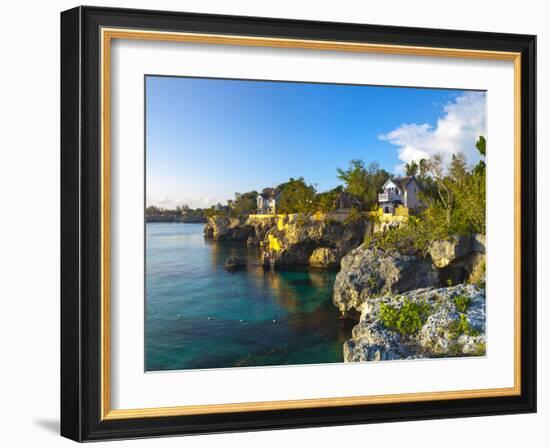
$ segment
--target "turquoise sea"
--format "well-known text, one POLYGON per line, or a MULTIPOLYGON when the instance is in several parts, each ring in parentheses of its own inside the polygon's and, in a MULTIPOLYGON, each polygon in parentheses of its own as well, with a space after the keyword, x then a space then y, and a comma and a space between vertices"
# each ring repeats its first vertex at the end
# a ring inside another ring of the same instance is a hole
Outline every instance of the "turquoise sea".
POLYGON ((342 345, 345 339, 350 337, 351 323, 339 319, 339 314, 332 302, 332 295, 335 273, 315 270, 266 270, 258 264, 258 248, 248 248, 245 244, 225 242, 211 243, 203 239, 203 224, 147 223, 146 228, 146 270, 145 327, 146 371, 169 370, 343 362, 342 345), (224 270, 224 262, 231 256, 246 257, 248 264, 247 269, 234 272, 224 270))

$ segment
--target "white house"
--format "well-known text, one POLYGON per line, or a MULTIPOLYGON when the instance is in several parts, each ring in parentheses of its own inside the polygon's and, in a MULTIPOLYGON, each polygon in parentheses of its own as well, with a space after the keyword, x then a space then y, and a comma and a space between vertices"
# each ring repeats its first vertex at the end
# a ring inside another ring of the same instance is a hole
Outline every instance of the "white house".
POLYGON ((382 188, 382 193, 379 193, 378 198, 378 202, 384 213, 394 213, 395 208, 400 205, 413 210, 421 206, 421 203, 418 196, 420 192, 420 188, 414 176, 409 176, 391 179, 388 179, 382 188))
POLYGON ((276 214, 276 207, 280 199, 282 191, 279 187, 275 188, 264 188, 257 198, 257 214, 276 214))

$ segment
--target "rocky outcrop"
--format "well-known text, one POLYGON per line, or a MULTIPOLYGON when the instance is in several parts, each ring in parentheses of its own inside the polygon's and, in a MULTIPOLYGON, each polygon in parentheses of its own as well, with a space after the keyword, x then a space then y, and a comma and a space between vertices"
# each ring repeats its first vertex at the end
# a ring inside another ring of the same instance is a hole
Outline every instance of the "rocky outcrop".
POLYGON ((434 241, 429 247, 428 252, 434 264, 439 268, 443 268, 451 264, 455 260, 464 257, 470 252, 471 244, 470 236, 459 236, 446 240, 434 241))
POLYGON ((374 296, 397 294, 420 288, 448 286, 466 282, 484 285, 485 273, 485 237, 479 233, 469 236, 452 238, 448 240, 436 241, 430 246, 427 257, 416 255, 378 249, 372 245, 361 245, 344 256, 341 261, 341 270, 337 275, 334 288, 333 301, 344 315, 360 308, 367 299, 374 296))
POLYGON ((248 223, 246 218, 233 218, 225 216, 212 216, 214 217, 209 217, 204 229, 204 235, 206 239, 217 241, 225 241, 229 240, 236 241, 246 241, 251 236, 255 235, 255 227, 248 223))
POLYGON ((231 257, 226 260, 226 261, 224 265, 224 268, 231 271, 245 268, 247 264, 245 259, 244 259, 237 257, 231 257))
POLYGON ((428 252, 435 266, 440 269, 440 282, 442 285, 462 283, 466 281, 477 283, 481 281, 484 276, 485 268, 485 235, 481 234, 474 234, 463 236, 456 236, 446 240, 435 241, 429 247, 428 252))
POLYGON ((485 325, 486 319, 486 309, 485 290, 472 285, 461 284, 453 287, 417 289, 404 294, 370 297, 360 304, 361 315, 359 323, 352 329, 352 337, 344 343, 344 362, 376 361, 383 360, 462 356, 476 356, 485 355, 486 347, 485 325), (408 327, 415 330, 406 333, 407 325, 392 327, 388 322, 389 309, 395 321, 403 323, 410 319, 413 324, 408 327), (423 310, 415 315, 413 310, 423 310))
POLYGON ((285 265, 310 265, 318 267, 337 267, 342 257, 348 252, 362 243, 368 223, 364 221, 346 224, 337 221, 313 220, 306 217, 301 219, 284 219, 279 221, 277 225, 268 231, 262 245, 262 260, 264 264, 285 265))
POLYGON ((333 296, 333 302, 343 314, 360 309, 364 303, 369 297, 383 295, 396 294, 415 289, 440 285, 438 273, 432 264, 430 258, 422 258, 415 255, 407 255, 394 252, 388 252, 361 245, 347 254, 341 261, 341 269, 336 277, 333 296))
POLYGON ((259 246, 264 239, 266 238, 266 234, 277 224, 277 218, 273 217, 265 218, 258 219, 258 218, 250 219, 252 218, 247 219, 246 224, 251 225, 254 229, 253 233, 247 240, 247 245, 254 246, 259 246))
POLYGON ((340 257, 338 249, 323 247, 319 248, 315 249, 309 258, 308 262, 310 266, 314 267, 323 268, 331 268, 339 266, 340 257))

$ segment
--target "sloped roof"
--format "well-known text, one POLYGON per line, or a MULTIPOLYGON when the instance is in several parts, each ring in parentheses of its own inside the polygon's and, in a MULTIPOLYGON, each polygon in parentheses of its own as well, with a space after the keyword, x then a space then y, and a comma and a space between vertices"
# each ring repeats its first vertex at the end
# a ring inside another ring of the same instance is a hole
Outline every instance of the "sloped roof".
POLYGON ((264 199, 271 199, 276 197, 281 191, 280 187, 274 188, 269 187, 263 189, 260 194, 264 199))
POLYGON ((403 190, 405 190, 408 183, 414 179, 414 176, 404 176, 406 177, 401 177, 392 179, 393 182, 397 185, 403 190))

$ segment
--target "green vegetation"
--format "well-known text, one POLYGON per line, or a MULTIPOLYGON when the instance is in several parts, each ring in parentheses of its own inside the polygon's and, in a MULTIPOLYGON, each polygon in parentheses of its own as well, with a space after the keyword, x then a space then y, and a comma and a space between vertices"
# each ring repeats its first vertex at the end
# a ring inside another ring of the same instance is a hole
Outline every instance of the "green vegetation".
POLYGON ((475 353, 474 351, 474 356, 485 356, 486 354, 486 343, 480 343, 477 347, 475 353))
POLYGON ((444 237, 444 233, 435 231, 430 225, 430 222, 420 217, 411 216, 404 224, 398 227, 386 230, 385 232, 379 232, 365 236, 365 244, 383 250, 396 250, 403 253, 419 253, 426 255, 431 242, 444 237))
POLYGON ((382 304, 380 308, 380 317, 381 321, 385 327, 391 330, 399 332, 402 335, 411 335, 415 334, 421 329, 425 322, 430 308, 427 303, 415 303, 406 298, 400 308, 386 304, 382 304))
POLYGON ((471 327, 469 321, 464 313, 460 313, 458 318, 451 322, 449 329, 449 337, 452 339, 456 339, 462 335, 473 336, 478 336, 479 332, 471 327))
POLYGON ((464 295, 459 295, 461 294, 454 296, 453 301, 457 310, 461 313, 466 313, 468 309, 470 306, 472 300, 470 296, 464 295))
POLYGON ((349 215, 347 216, 345 220, 345 224, 349 224, 358 222, 364 219, 365 219, 365 217, 362 212, 355 208, 351 208, 349 215))
POLYGON ((333 210, 335 202, 339 195, 343 191, 343 187, 340 185, 335 188, 326 192, 319 193, 316 198, 317 210, 323 212, 329 212, 333 210))
POLYGON ((186 205, 176 207, 176 209, 167 209, 154 206, 148 206, 145 210, 145 218, 147 222, 204 222, 206 219, 206 210, 200 208, 196 209, 191 209, 186 205))
POLYGON ((255 213, 257 208, 257 200, 258 192, 254 190, 242 194, 237 192, 234 195, 236 199, 229 201, 228 205, 232 216, 239 216, 251 214, 255 213))
POLYGON ((338 178, 345 183, 345 190, 360 200, 363 210, 371 210, 377 207, 378 194, 384 184, 390 176, 388 172, 380 168, 379 164, 375 162, 371 163, 366 167, 362 160, 355 159, 350 162, 349 166, 346 170, 337 168, 338 178))
MULTIPOLYGON (((472 168, 468 168, 465 156, 460 153, 453 156, 447 166, 442 155, 436 155, 427 160, 421 160, 417 163, 412 162, 406 166, 407 172, 418 173, 417 178, 422 190, 419 196, 426 207, 415 217, 410 217, 404 225, 367 237, 365 243, 381 249, 392 249, 405 252, 415 251, 425 255, 432 241, 450 238, 453 235, 466 235, 472 233, 485 233, 486 189, 486 171, 485 162, 481 161, 472 168)), ((486 139, 480 136, 476 146, 482 156, 486 154, 486 139)))
POLYGON ((277 207, 278 212, 291 214, 294 213, 314 213, 317 209, 317 196, 315 187, 311 185, 307 185, 302 177, 295 179, 292 178, 278 187, 282 189, 281 199, 277 207))
POLYGON ((417 162, 413 161, 409 162, 411 163, 406 163, 405 166, 405 174, 408 176, 416 176, 418 173, 419 168, 419 164, 417 162))

